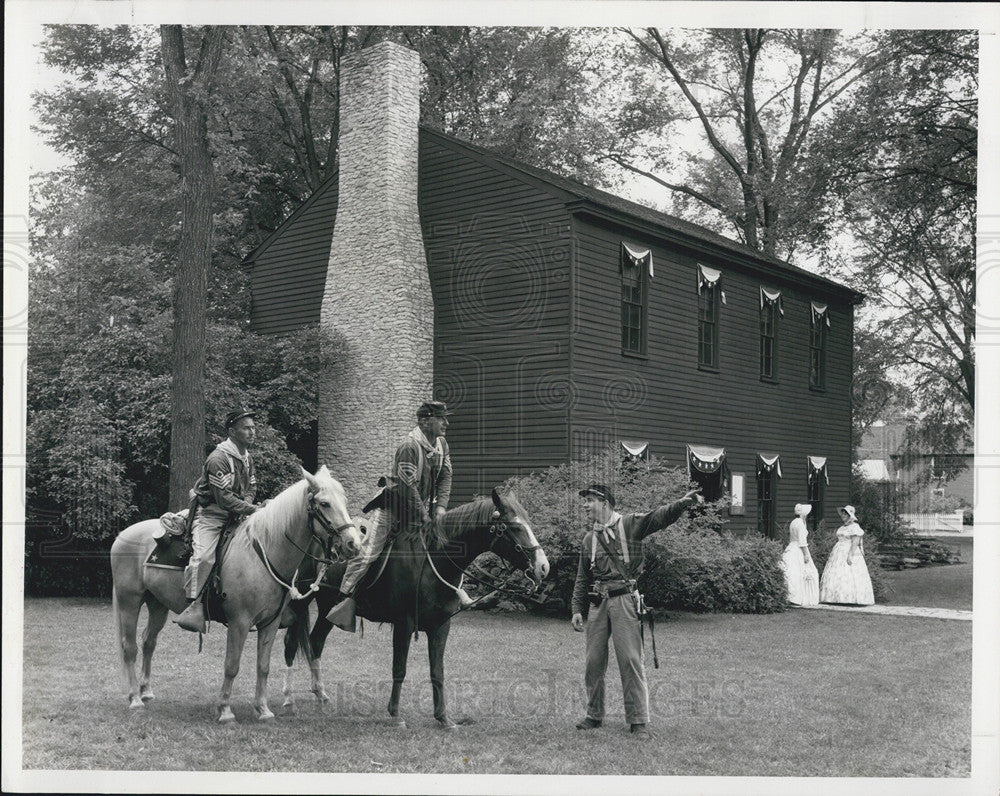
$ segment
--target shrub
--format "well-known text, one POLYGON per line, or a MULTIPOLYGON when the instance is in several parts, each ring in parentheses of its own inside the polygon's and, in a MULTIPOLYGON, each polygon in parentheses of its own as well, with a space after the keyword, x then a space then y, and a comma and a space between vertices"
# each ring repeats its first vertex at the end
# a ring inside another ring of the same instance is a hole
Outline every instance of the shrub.
POLYGON ((785 579, 779 565, 782 550, 776 542, 762 537, 736 538, 728 534, 721 535, 703 530, 683 530, 671 528, 652 537, 646 545, 646 566, 640 584, 650 604, 657 607, 703 612, 768 613, 784 610, 787 593, 785 579))
MULTIPOLYGON (((706 611, 748 611, 763 612, 781 610, 785 601, 785 581, 778 565, 781 549, 773 542, 760 538, 736 539, 724 532, 718 504, 710 504, 685 514, 669 529, 656 534, 646 542, 646 566, 641 584, 650 605, 706 611)), ((623 462, 614 448, 588 459, 555 466, 541 472, 509 478, 504 487, 515 492, 528 513, 537 537, 549 560, 551 570, 545 586, 548 596, 545 607, 568 615, 577 570, 582 539, 588 525, 578 494, 581 485, 596 482, 614 487, 618 506, 626 511, 647 509, 679 499, 690 487, 686 472, 654 458, 648 463, 623 462)))

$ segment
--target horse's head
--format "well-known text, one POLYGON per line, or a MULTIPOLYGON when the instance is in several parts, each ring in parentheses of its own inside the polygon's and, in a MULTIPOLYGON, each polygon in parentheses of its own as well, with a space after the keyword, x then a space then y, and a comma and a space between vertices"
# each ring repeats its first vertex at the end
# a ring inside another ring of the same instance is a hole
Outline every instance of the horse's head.
POLYGON ((302 473, 306 481, 309 495, 309 512, 314 534, 322 539, 325 552, 331 557, 334 550, 340 558, 352 558, 360 552, 362 540, 359 532, 350 516, 347 505, 346 494, 341 484, 331 476, 325 464, 313 475, 303 469, 302 473))
POLYGON ((513 495, 501 495, 495 487, 492 492, 494 509, 490 531, 495 537, 491 550, 515 566, 524 567, 526 575, 537 585, 547 576, 550 567, 546 555, 538 543, 529 523, 525 510, 513 495))

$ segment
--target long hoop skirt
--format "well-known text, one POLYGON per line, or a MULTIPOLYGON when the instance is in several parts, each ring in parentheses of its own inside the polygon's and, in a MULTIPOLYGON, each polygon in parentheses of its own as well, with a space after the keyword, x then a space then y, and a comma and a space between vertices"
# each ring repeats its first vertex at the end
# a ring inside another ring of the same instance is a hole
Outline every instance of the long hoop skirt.
POLYGON ((788 602, 797 605, 817 605, 819 601, 819 576, 816 567, 811 558, 808 563, 804 563, 802 548, 797 542, 790 542, 785 549, 781 561, 781 566, 784 571, 788 587, 788 602))
POLYGON ((859 605, 874 605, 873 588, 864 557, 860 550, 854 556, 850 565, 846 561, 851 548, 851 537, 841 537, 834 546, 824 569, 820 583, 820 601, 825 603, 859 605))

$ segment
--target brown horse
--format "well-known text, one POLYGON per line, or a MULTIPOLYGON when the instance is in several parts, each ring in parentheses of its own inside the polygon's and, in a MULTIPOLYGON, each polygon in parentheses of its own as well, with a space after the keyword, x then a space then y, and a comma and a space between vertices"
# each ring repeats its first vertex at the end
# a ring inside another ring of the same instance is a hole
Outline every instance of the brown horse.
MULTIPOLYGON (((549 572, 549 562, 536 540, 523 508, 513 495, 502 495, 494 488, 491 499, 485 497, 446 512, 438 523, 437 533, 411 532, 398 536, 376 580, 365 587, 382 565, 376 560, 357 593, 357 615, 373 621, 393 624, 393 684, 388 710, 394 726, 406 727, 398 712, 400 692, 404 680, 410 643, 415 631, 424 631, 427 636, 435 719, 447 730, 457 726, 448 716, 444 690, 444 653, 452 616, 461 609, 456 590, 467 567, 480 555, 490 550, 520 569, 537 585, 549 572)), ((312 690, 321 703, 328 701, 321 679, 319 660, 327 637, 333 625, 326 619, 346 567, 340 564, 329 568, 324 588, 317 592, 318 619, 310 634, 313 657, 311 661, 312 690)), ((286 685, 284 706, 294 710, 290 682, 297 641, 309 621, 308 599, 291 604, 296 617, 285 638, 286 685)), ((390 507, 406 503, 391 487, 384 492, 379 505, 390 507)))
MULTIPOLYGON (((267 704, 266 688, 272 646, 279 624, 278 619, 289 596, 288 584, 304 559, 306 548, 315 541, 328 556, 352 557, 360 551, 361 537, 348 513, 345 492, 324 466, 313 476, 303 470, 304 479, 283 491, 235 529, 220 570, 228 628, 224 680, 217 706, 219 722, 235 721, 230 702, 233 681, 238 673, 242 651, 250 628, 257 626, 257 684, 254 706, 258 720, 274 718, 267 704)), ((152 567, 145 564, 156 543, 153 536, 159 520, 146 520, 126 528, 116 539, 110 551, 113 582, 113 601, 117 638, 128 683, 130 708, 141 708, 154 697, 150 684, 152 655, 169 610, 179 614, 186 606, 182 570, 152 567), (136 632, 141 605, 147 605, 148 621, 143 640, 142 682, 136 681, 135 664, 137 655, 136 632)))

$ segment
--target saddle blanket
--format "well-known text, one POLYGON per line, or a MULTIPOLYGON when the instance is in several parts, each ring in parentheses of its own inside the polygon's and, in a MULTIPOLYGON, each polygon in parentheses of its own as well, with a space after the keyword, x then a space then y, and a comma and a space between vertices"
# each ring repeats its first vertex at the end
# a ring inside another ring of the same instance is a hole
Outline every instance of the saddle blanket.
POLYGON ((190 547, 183 537, 169 534, 156 544, 145 562, 145 566, 173 569, 184 569, 188 563, 192 552, 190 547))

